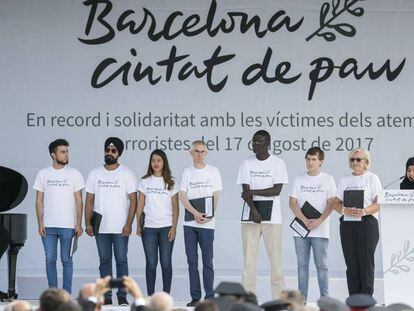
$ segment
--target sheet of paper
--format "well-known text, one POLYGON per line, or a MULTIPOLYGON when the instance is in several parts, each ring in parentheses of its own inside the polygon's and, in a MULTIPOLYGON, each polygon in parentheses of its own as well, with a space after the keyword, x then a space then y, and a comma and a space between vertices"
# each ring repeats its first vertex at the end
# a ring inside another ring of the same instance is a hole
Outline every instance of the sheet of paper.
POLYGON ((205 213, 206 217, 213 217, 213 198, 211 197, 207 197, 209 198, 205 198, 205 213))
POLYGON ((242 220, 248 221, 250 217, 250 208, 248 204, 244 204, 242 214, 242 220))
POLYGON ((292 229, 293 229, 302 237, 306 237, 308 233, 308 232, 298 221, 294 220, 291 224, 292 229))

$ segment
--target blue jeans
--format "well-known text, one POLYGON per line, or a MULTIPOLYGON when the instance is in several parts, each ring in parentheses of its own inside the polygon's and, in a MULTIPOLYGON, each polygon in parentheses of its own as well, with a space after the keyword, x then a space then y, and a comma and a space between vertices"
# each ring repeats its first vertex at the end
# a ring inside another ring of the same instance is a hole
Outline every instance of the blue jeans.
POLYGON ((146 280, 148 297, 150 296, 155 292, 156 272, 158 261, 158 249, 159 251, 162 272, 163 286, 163 291, 170 294, 172 277, 172 253, 174 241, 168 241, 168 234, 171 226, 158 228, 145 228, 142 236, 142 240, 146 259, 146 280))
MULTIPOLYGON (((101 278, 108 276, 113 277, 112 270, 112 248, 114 253, 116 264, 117 278, 121 278, 128 275, 128 264, 127 257, 129 236, 122 236, 122 234, 105 234, 99 234, 95 237, 99 255, 100 261, 99 269, 101 278)), ((124 288, 118 288, 117 294, 118 298, 121 297, 126 297, 127 294, 124 288)), ((112 298, 112 290, 110 290, 105 293, 105 298, 112 298)))
POLYGON ((203 282, 205 293, 205 300, 214 297, 213 286, 214 282, 213 251, 214 229, 207 229, 188 226, 184 226, 184 233, 185 247, 188 265, 190 284, 190 291, 192 299, 201 300, 201 293, 200 278, 198 268, 198 245, 199 243, 202 255, 203 269, 203 282))
POLYGON ((298 289, 307 300, 309 277, 309 270, 310 250, 313 249, 314 260, 317 271, 318 283, 321 297, 324 296, 328 296, 328 285, 329 281, 328 277, 327 254, 329 239, 325 238, 311 237, 304 238, 300 237, 294 237, 295 247, 297 257, 298 269, 298 289))
POLYGON ((46 236, 42 238, 45 254, 46 270, 49 287, 58 287, 58 283, 56 263, 57 259, 57 244, 59 239, 60 247, 60 256, 63 268, 63 289, 70 293, 71 293, 72 287, 73 263, 70 257, 70 250, 72 239, 75 233, 74 229, 66 228, 46 227, 46 236))

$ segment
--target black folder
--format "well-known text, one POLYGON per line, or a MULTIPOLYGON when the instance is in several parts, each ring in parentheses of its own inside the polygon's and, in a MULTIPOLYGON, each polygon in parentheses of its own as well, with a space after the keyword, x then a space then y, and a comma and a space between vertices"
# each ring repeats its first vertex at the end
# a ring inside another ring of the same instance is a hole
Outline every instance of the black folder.
MULTIPOLYGON (((362 209, 364 206, 364 190, 344 190, 343 205, 345 207, 362 209)), ((343 215, 343 221, 361 221, 362 219, 363 218, 357 217, 347 216, 343 215)))
POLYGON ((363 208, 364 206, 364 190, 344 190, 343 202, 343 206, 346 207, 363 208))
POLYGON ((140 226, 141 230, 141 236, 144 232, 145 226, 145 213, 143 212, 141 216, 140 226))
MULTIPOLYGON (((253 201, 254 205, 261 216, 262 217, 262 221, 270 221, 271 219, 272 214, 273 200, 266 200, 262 201, 253 201)), ((241 220, 244 221, 252 221, 252 217, 250 207, 244 202, 241 220), (242 216, 245 214, 245 213, 245 208, 249 208, 250 211, 248 220, 242 216)))
MULTIPOLYGON (((303 221, 296 217, 292 220, 290 226, 295 232, 297 232, 302 238, 306 238, 310 231, 303 222, 303 221)), ((304 216, 309 219, 318 219, 321 215, 322 214, 307 201, 306 200, 301 209, 301 210, 304 216)))
MULTIPOLYGON (((213 218, 214 216, 214 204, 213 197, 211 196, 209 197, 205 197, 194 199, 189 200, 189 201, 193 208, 194 208, 199 212, 203 214, 210 214, 211 215, 206 215, 205 217, 209 218, 213 218), (207 208, 210 209, 210 213, 207 212, 209 211, 206 211, 206 202, 208 202, 207 204, 211 204, 211 206, 207 208)), ((194 215, 186 209, 185 210, 185 221, 191 221, 195 220, 194 215)))
POLYGON ((94 236, 98 235, 101 222, 102 218, 102 215, 94 211, 93 210, 92 215, 90 221, 90 223, 93 229, 93 234, 94 236))
POLYGON ((301 210, 305 217, 309 219, 318 219, 322 214, 307 201, 306 200, 301 209, 301 210))

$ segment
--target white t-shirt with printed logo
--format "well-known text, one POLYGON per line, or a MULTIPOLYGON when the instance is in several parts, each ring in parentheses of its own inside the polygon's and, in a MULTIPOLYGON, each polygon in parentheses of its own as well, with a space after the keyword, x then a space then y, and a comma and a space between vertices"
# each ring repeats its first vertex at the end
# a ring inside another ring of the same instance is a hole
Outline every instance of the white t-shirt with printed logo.
POLYGON ((145 219, 145 227, 152 228, 161 228, 163 227, 172 226, 173 209, 172 202, 172 198, 178 191, 179 187, 176 182, 172 190, 168 190, 166 183, 164 181, 163 177, 157 177, 153 175, 149 177, 141 179, 137 189, 145 195, 145 203, 144 207, 145 219))
MULTIPOLYGON (((311 176, 305 173, 296 177, 293 183, 290 197, 296 198, 300 209, 306 201, 307 201, 322 214, 325 210, 329 199, 335 197, 337 191, 334 179, 331 175, 322 172, 316 176, 311 176)), ((308 237, 314 237, 329 238, 329 224, 330 216, 328 216, 320 225, 309 233, 308 237)), ((293 236, 300 236, 296 232, 293 236)))
POLYGON ((108 170, 103 166, 98 167, 90 172, 86 184, 86 192, 90 193, 95 195, 94 206, 94 211, 102 215, 99 233, 112 233, 117 234, 122 233, 122 230, 126 222, 129 210, 129 199, 128 195, 137 191, 137 182, 135 177, 131 170, 121 164, 114 170, 108 170))
MULTIPOLYGON (((195 168, 194 166, 186 168, 183 173, 181 182, 180 191, 185 191, 189 200, 200 198, 213 196, 213 192, 217 191, 222 190, 222 183, 221 176, 219 170, 215 167, 207 164, 204 168, 200 169, 195 168)), ((194 221, 190 221, 184 222, 184 226, 189 226, 202 228, 213 229, 215 228, 215 216, 211 220, 203 224, 199 224, 194 221)))
MULTIPOLYGON (((341 178, 338 185, 337 197, 343 202, 343 195, 345 190, 364 190, 364 208, 365 208, 373 204, 376 196, 378 196, 382 188, 381 183, 377 175, 371 172, 367 172, 362 175, 358 176, 351 175, 347 176, 341 178)), ((378 212, 372 215, 378 219, 378 212)))
POLYGON ((33 187, 36 191, 43 192, 43 222, 46 227, 69 228, 75 228, 76 224, 76 211, 75 192, 82 190, 85 186, 83 178, 78 170, 67 165, 60 169, 56 169, 51 166, 43 169, 38 172, 33 187))
MULTIPOLYGON (((241 165, 238 173, 237 184, 248 184, 251 190, 257 190, 270 188, 274 186, 274 184, 288 184, 288 175, 285 162, 277 156, 271 155, 265 160, 260 161, 253 155, 244 160, 241 165)), ((282 219, 280 201, 279 196, 269 197, 254 195, 253 198, 254 201, 260 201, 273 200, 272 214, 270 221, 264 221, 261 223, 282 224, 282 219)), ((244 221, 241 223, 254 223, 244 221)))

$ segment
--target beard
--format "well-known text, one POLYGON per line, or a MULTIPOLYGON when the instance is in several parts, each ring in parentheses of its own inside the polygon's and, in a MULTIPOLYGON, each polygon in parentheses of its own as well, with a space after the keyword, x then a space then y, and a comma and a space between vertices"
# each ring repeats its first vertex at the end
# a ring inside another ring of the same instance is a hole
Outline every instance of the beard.
POLYGON ((56 162, 61 165, 67 165, 69 161, 67 160, 63 160, 63 161, 56 159, 56 162))
POLYGON ((104 160, 106 165, 110 165, 118 163, 117 162, 117 158, 112 157, 114 156, 109 155, 105 155, 105 156, 104 160))

